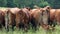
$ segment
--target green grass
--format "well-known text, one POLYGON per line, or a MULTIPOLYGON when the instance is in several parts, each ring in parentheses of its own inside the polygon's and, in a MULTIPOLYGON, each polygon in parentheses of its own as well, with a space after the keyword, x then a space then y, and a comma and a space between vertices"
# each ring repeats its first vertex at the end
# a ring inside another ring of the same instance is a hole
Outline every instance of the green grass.
POLYGON ((5 31, 5 29, 1 30, 0 29, 0 34, 60 34, 60 26, 56 26, 54 31, 50 30, 47 31, 40 27, 39 30, 35 31, 31 30, 33 29, 28 30, 28 32, 24 32, 23 30, 17 31, 19 30, 11 31, 11 30, 8 32, 5 31))

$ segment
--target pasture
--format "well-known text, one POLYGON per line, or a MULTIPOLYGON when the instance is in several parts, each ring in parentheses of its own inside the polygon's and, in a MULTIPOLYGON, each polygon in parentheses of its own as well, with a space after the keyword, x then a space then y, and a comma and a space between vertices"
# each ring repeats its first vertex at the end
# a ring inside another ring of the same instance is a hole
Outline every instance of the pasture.
MULTIPOLYGON (((55 30, 54 31, 50 29, 51 30, 45 30, 41 27, 40 26, 39 30, 36 31, 32 30, 31 26, 29 30, 27 31, 29 32, 24 32, 22 29, 18 30, 14 29, 14 31, 13 31, 10 29, 8 33, 3 26, 2 30, 1 28, 0 30, 0 34, 60 34, 60 26, 56 25, 55 30)), ((0 8, 4 10, 6 9, 2 8, 0 8)))
POLYGON ((0 34, 60 34, 60 1, 59 0, 0 0, 0 34), (57 22, 56 24, 55 22, 57 22), (40 27, 39 29, 38 27, 40 27), (55 26, 55 29, 54 29, 55 26), (36 9, 36 10, 35 9, 36 9), (50 26, 51 26, 51 27, 50 26), (20 29, 19 29, 20 28, 20 29), (38 28, 38 29, 37 28, 38 28), (49 29, 49 30, 48 30, 49 29), (28 30, 28 31, 27 30, 28 30), (36 30, 36 31, 35 31, 36 30), (27 31, 27 32, 26 31, 27 31))
POLYGON ((41 27, 40 26, 39 30, 35 31, 30 28, 31 29, 27 31, 29 32, 24 32, 21 28, 19 31, 15 29, 15 31, 10 30, 9 32, 5 32, 7 31, 3 28, 4 29, 0 30, 0 34, 60 34, 60 26, 56 25, 58 26, 56 26, 54 31, 50 30, 47 31, 45 30, 41 27))

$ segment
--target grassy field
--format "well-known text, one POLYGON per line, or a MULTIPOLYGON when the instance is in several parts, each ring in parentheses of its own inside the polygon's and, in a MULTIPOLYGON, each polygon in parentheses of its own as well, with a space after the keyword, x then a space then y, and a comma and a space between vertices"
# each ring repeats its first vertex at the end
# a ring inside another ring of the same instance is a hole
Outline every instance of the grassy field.
MULTIPOLYGON (((50 30, 47 31, 40 27, 39 30, 35 31, 31 30, 33 29, 28 30, 28 32, 25 32, 21 30, 20 31, 14 30, 16 31, 11 31, 11 30, 8 32, 6 32, 6 31, 3 27, 2 31, 0 28, 0 34, 60 34, 60 26, 56 26, 54 31, 50 30)), ((1 10, 3 9, 2 7, 1 10)), ((4 10, 5 10, 5 9, 4 8, 4 10)))
POLYGON ((9 30, 11 31, 7 32, 4 30, 6 29, 0 30, 0 34, 60 34, 60 26, 56 26, 54 31, 50 30, 47 31, 40 27, 39 30, 35 31, 31 30, 33 29, 28 30, 28 32, 24 32, 23 30, 17 31, 18 30, 13 31, 9 30))

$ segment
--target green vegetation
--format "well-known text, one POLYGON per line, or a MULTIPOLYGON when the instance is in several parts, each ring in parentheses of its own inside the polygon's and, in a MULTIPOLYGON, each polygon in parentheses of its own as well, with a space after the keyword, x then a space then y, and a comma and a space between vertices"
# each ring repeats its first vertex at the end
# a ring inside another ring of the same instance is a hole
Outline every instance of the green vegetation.
POLYGON ((48 5, 54 8, 60 8, 60 0, 0 0, 0 7, 17 7, 21 8, 25 7, 29 7, 33 8, 34 5, 36 5, 40 7, 44 7, 48 5))
POLYGON ((33 29, 28 30, 28 32, 24 32, 23 30, 17 31, 19 30, 11 31, 11 30, 8 32, 7 33, 3 27, 3 30, 0 30, 0 34, 60 34, 60 26, 56 26, 54 31, 50 30, 47 31, 40 27, 39 30, 35 31, 31 30, 33 29))

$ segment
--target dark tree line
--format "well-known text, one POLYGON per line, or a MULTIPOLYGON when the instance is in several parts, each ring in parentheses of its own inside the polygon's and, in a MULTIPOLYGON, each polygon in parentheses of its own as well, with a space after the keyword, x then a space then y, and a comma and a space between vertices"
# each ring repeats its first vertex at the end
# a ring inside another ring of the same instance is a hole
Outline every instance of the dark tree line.
POLYGON ((60 0, 0 0, 0 7, 19 7, 20 8, 25 7, 29 7, 33 8, 35 4, 36 5, 40 7, 44 7, 48 5, 54 8, 59 8, 60 6, 60 0))

